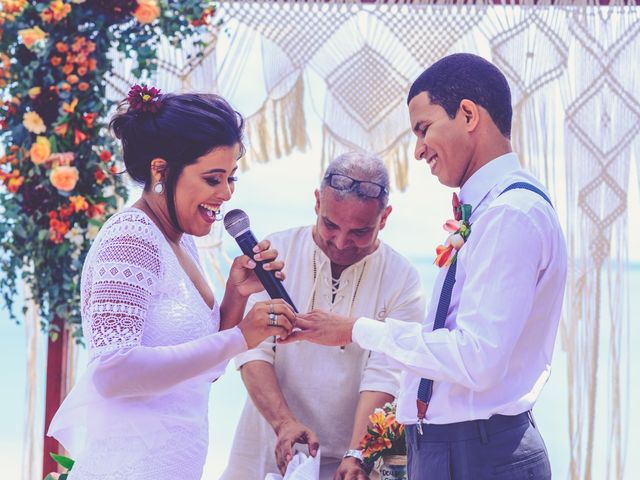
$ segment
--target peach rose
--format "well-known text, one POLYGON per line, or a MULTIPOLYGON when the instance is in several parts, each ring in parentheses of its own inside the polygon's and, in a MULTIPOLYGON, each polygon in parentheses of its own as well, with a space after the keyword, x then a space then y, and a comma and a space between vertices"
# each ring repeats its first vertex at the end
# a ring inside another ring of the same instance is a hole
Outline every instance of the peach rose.
POLYGON ((34 45, 36 43, 45 39, 47 34, 37 26, 32 28, 19 30, 18 33, 23 43, 27 48, 31 49, 34 45))
POLYGON ((139 23, 146 24, 151 23, 157 19, 160 15, 161 11, 156 0, 138 0, 138 6, 134 12, 134 16, 139 23))
POLYGON ((31 159, 33 163, 39 165, 45 163, 49 157, 51 153, 51 148, 49 140, 43 136, 38 136, 36 140, 32 145, 30 151, 31 159))
POLYGON ((37 112, 33 111, 29 111, 24 114, 23 119, 23 124, 27 130, 32 133, 39 134, 46 132, 46 126, 43 120, 37 112))
POLYGON ((69 192, 75 188, 79 178, 79 172, 75 167, 67 166, 58 166, 51 171, 50 176, 50 180, 53 186, 62 191, 69 192))

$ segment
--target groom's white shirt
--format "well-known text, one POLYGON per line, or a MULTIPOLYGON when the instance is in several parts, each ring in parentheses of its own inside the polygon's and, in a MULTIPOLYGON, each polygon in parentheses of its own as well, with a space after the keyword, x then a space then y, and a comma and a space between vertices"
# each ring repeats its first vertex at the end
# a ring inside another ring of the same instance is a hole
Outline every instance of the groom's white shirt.
POLYGON ((456 278, 445 329, 432 330, 446 268, 438 275, 425 321, 422 325, 389 319, 384 323, 364 318, 357 319, 352 339, 365 349, 384 353, 402 366, 403 372, 397 417, 403 424, 417 423, 416 398, 421 377, 434 379, 433 393, 426 418, 427 423, 440 424, 487 418, 495 414, 514 415, 531 409, 549 376, 551 360, 562 307, 567 265, 566 245, 555 211, 540 195, 531 191, 516 189, 497 197, 506 187, 515 182, 524 181, 544 189, 536 179, 521 168, 515 154, 510 153, 495 159, 480 169, 465 183, 460 192, 460 200, 473 206, 471 235, 459 253, 456 278))

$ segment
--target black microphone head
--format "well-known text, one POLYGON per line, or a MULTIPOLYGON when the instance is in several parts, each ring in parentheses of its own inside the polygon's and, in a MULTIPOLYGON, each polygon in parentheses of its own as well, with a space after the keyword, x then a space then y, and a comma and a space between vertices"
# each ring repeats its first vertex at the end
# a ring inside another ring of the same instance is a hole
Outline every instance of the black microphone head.
POLYGON ((249 230, 250 226, 249 216, 241 209, 234 209, 225 214, 224 219, 224 224, 225 228, 230 235, 235 238, 239 235, 249 230))

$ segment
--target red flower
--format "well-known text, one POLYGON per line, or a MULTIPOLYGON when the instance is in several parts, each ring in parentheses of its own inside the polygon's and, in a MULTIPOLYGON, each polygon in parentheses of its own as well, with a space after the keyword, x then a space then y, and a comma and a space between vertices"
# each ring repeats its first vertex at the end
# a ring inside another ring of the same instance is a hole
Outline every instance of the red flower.
POLYGON ((453 212, 455 220, 459 221, 462 220, 462 213, 460 208, 461 204, 459 200, 458 196, 454 191, 452 201, 453 212))
POLYGON ((452 255, 455 250, 453 246, 449 244, 448 246, 441 245, 436 248, 436 258, 434 264, 441 268, 445 266, 450 265, 452 259, 452 255))
POLYGON ((97 113, 84 113, 83 115, 83 119, 87 128, 92 129, 96 116, 97 118, 97 113))
POLYGON ((111 152, 107 150, 104 150, 100 152, 99 157, 102 162, 107 163, 110 161, 111 161, 112 156, 111 152))
POLYGON ((139 85, 135 84, 130 90, 127 98, 129 105, 132 110, 139 110, 145 112, 155 113, 160 109, 161 101, 160 90, 154 87, 149 88, 145 85, 139 85))
POLYGON ((78 145, 89 138, 87 134, 78 129, 75 129, 74 134, 74 145, 78 145))

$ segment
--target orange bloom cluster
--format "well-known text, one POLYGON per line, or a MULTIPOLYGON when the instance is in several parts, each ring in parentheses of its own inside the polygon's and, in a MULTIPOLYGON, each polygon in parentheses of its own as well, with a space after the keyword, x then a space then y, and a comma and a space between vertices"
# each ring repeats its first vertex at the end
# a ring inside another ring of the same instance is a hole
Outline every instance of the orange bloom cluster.
POLYGON ((87 215, 91 218, 104 214, 106 204, 102 203, 91 205, 87 199, 80 195, 69 197, 69 203, 59 208, 57 211, 53 210, 48 213, 49 219, 49 238, 53 243, 58 244, 63 243, 65 235, 69 232, 72 223, 70 218, 73 214, 78 213, 87 212, 87 215))
POLYGON ((397 447, 401 448, 404 443, 404 426, 396 421, 394 410, 392 406, 386 405, 384 409, 379 408, 375 410, 373 414, 368 417, 371 424, 368 428, 368 432, 361 441, 360 447, 363 451, 364 457, 373 461, 381 455, 385 451, 397 447))
POLYGON ((60 244, 64 242, 64 237, 70 228, 70 223, 67 219, 73 211, 69 212, 69 209, 64 209, 64 214, 62 207, 59 212, 53 211, 49 211, 49 240, 56 244, 60 244))
POLYGON ((8 191, 15 194, 20 189, 24 182, 24 178, 20 174, 20 173, 17 169, 13 169, 11 173, 7 173, 1 170, 0 171, 0 181, 6 186, 8 191))
POLYGON ((84 78, 90 72, 97 70, 97 60, 91 56, 96 48, 95 42, 86 39, 85 37, 79 36, 70 44, 62 42, 57 42, 54 48, 54 52, 50 59, 51 65, 59 68, 66 77, 66 81, 61 86, 62 90, 69 91, 75 86, 81 91, 85 91, 89 89, 90 85, 84 78))
POLYGON ((61 0, 53 0, 51 4, 41 13, 42 20, 46 23, 58 22, 64 19, 71 11, 71 5, 65 3, 61 0))
POLYGON ((14 22, 16 18, 22 11, 27 4, 27 0, 1 0, 0 19, 0 26, 6 21, 14 22))

